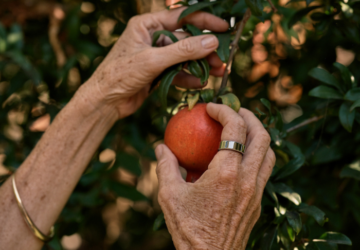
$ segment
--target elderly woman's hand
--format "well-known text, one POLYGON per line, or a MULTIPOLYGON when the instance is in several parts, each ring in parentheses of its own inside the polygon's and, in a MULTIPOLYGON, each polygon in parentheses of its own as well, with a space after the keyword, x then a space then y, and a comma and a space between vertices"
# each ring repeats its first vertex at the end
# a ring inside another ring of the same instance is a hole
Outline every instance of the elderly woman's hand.
POLYGON ((223 125, 222 140, 230 140, 245 144, 247 148, 244 156, 236 152, 223 150, 217 153, 206 171, 196 183, 186 183, 181 176, 177 160, 170 150, 164 145, 159 145, 156 150, 158 161, 157 173, 159 180, 159 201, 164 213, 167 225, 177 249, 199 249, 203 250, 218 249, 224 250, 231 249, 244 250, 251 231, 259 217, 261 212, 260 204, 264 189, 275 163, 275 155, 269 146, 270 138, 260 121, 255 117, 253 113, 243 108, 237 113, 225 105, 213 104, 208 104, 207 109, 208 114, 223 125))
MULTIPOLYGON (((164 46, 159 48, 152 47, 152 36, 155 31, 164 30, 174 31, 180 28, 185 24, 192 24, 201 29, 207 29, 216 32, 225 32, 228 28, 228 23, 223 20, 208 13, 200 12, 189 15, 180 22, 177 21, 184 8, 180 8, 175 10, 146 14, 132 18, 129 22, 127 27, 108 55, 104 60, 90 79, 82 88, 81 94, 89 101, 95 102, 95 107, 100 103, 115 107, 120 119, 131 114, 137 110, 148 95, 151 83, 159 74, 167 68, 178 63, 190 60, 200 59, 206 57, 213 69, 210 73, 213 75, 219 76, 223 74, 224 70, 223 64, 219 58, 214 52, 218 46, 218 39, 213 35, 206 35, 191 37, 186 32, 174 32, 180 41, 174 44, 171 43, 168 38, 161 38, 158 44, 164 46)), ((201 87, 199 79, 182 72, 174 80, 175 84, 187 88, 197 88, 201 87)))

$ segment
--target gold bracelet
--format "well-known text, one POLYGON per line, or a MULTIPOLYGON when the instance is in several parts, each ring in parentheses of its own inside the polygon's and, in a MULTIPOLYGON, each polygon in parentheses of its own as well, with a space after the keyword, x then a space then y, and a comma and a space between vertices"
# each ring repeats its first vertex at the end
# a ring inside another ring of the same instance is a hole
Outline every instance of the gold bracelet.
POLYGON ((19 208, 26 222, 37 238, 44 242, 50 241, 53 238, 54 234, 54 227, 51 227, 49 236, 46 235, 41 232, 36 226, 29 216, 25 208, 22 203, 21 199, 16 186, 15 179, 15 174, 13 174, 12 177, 12 183, 13 189, 17 202, 19 208))

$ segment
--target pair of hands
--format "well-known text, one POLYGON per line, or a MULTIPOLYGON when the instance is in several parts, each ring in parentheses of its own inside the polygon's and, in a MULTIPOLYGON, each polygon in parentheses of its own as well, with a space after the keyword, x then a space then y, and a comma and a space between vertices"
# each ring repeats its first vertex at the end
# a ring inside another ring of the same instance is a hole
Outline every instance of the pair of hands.
MULTIPOLYGON (((159 162, 157 170, 159 181, 159 202, 164 212, 167 225, 177 249, 245 249, 248 238, 253 227, 260 215, 261 209, 260 203, 264 188, 275 163, 275 155, 269 146, 270 138, 260 121, 248 110, 242 109, 237 113, 225 105, 208 104, 207 109, 209 115, 223 125, 222 140, 231 140, 246 144, 247 150, 245 155, 229 151, 221 151, 215 156, 208 169, 196 183, 186 183, 181 177, 177 160, 170 150, 164 145, 157 146, 156 153, 159 162)), ((165 69, 177 63, 206 57, 212 69, 210 73, 220 77, 224 72, 224 65, 214 52, 218 45, 218 41, 214 35, 207 35, 192 37, 183 32, 173 32, 181 40, 175 44, 165 37, 158 43, 164 47, 156 48, 151 47, 152 35, 155 31, 164 29, 174 31, 182 27, 185 23, 192 24, 201 29, 208 29, 218 33, 228 30, 228 24, 219 18, 207 13, 199 12, 188 16, 178 23, 178 18, 184 7, 175 10, 143 15, 132 18, 123 34, 91 78, 82 88, 82 92, 89 99, 116 109, 119 119, 134 113, 141 105, 148 95, 151 82, 165 69)), ((201 88, 199 79, 183 72, 174 79, 174 84, 187 88, 201 88)))

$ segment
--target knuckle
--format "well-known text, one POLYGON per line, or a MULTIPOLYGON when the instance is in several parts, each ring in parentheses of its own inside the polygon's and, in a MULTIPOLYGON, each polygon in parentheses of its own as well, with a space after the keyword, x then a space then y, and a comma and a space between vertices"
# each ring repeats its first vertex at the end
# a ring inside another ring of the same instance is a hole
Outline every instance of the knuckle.
POLYGON ((235 119, 235 124, 237 128, 238 129, 242 130, 246 130, 247 128, 245 121, 240 117, 238 115, 236 121, 235 119))
POLYGON ((135 16, 129 19, 131 20, 128 21, 128 25, 131 26, 132 26, 138 23, 140 18, 140 16, 135 16))
POLYGON ((255 193, 255 185, 252 185, 253 181, 247 181, 245 185, 242 185, 241 190, 241 192, 244 197, 248 197, 250 198, 254 197, 255 193))
POLYGON ((262 139, 264 143, 264 144, 269 145, 270 145, 271 139, 270 135, 269 134, 266 130, 263 130, 263 131, 259 133, 259 137, 262 138, 262 139))
POLYGON ((224 170, 222 170, 219 174, 219 180, 225 183, 227 183, 231 184, 237 181, 238 174, 237 171, 228 169, 224 170))
POLYGON ((191 54, 195 52, 195 48, 194 43, 193 45, 189 39, 185 39, 178 42, 179 51, 182 53, 191 54))

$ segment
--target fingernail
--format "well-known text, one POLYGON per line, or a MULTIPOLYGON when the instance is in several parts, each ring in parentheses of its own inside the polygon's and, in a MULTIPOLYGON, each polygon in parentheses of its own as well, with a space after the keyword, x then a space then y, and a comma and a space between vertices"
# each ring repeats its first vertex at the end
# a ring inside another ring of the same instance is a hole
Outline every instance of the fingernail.
POLYGON ((201 41, 203 48, 208 49, 215 47, 217 44, 217 38, 214 36, 208 36, 206 37, 201 41))
POLYGON ((162 146, 158 145, 160 146, 157 146, 155 150, 156 158, 159 159, 161 158, 163 151, 162 146))

